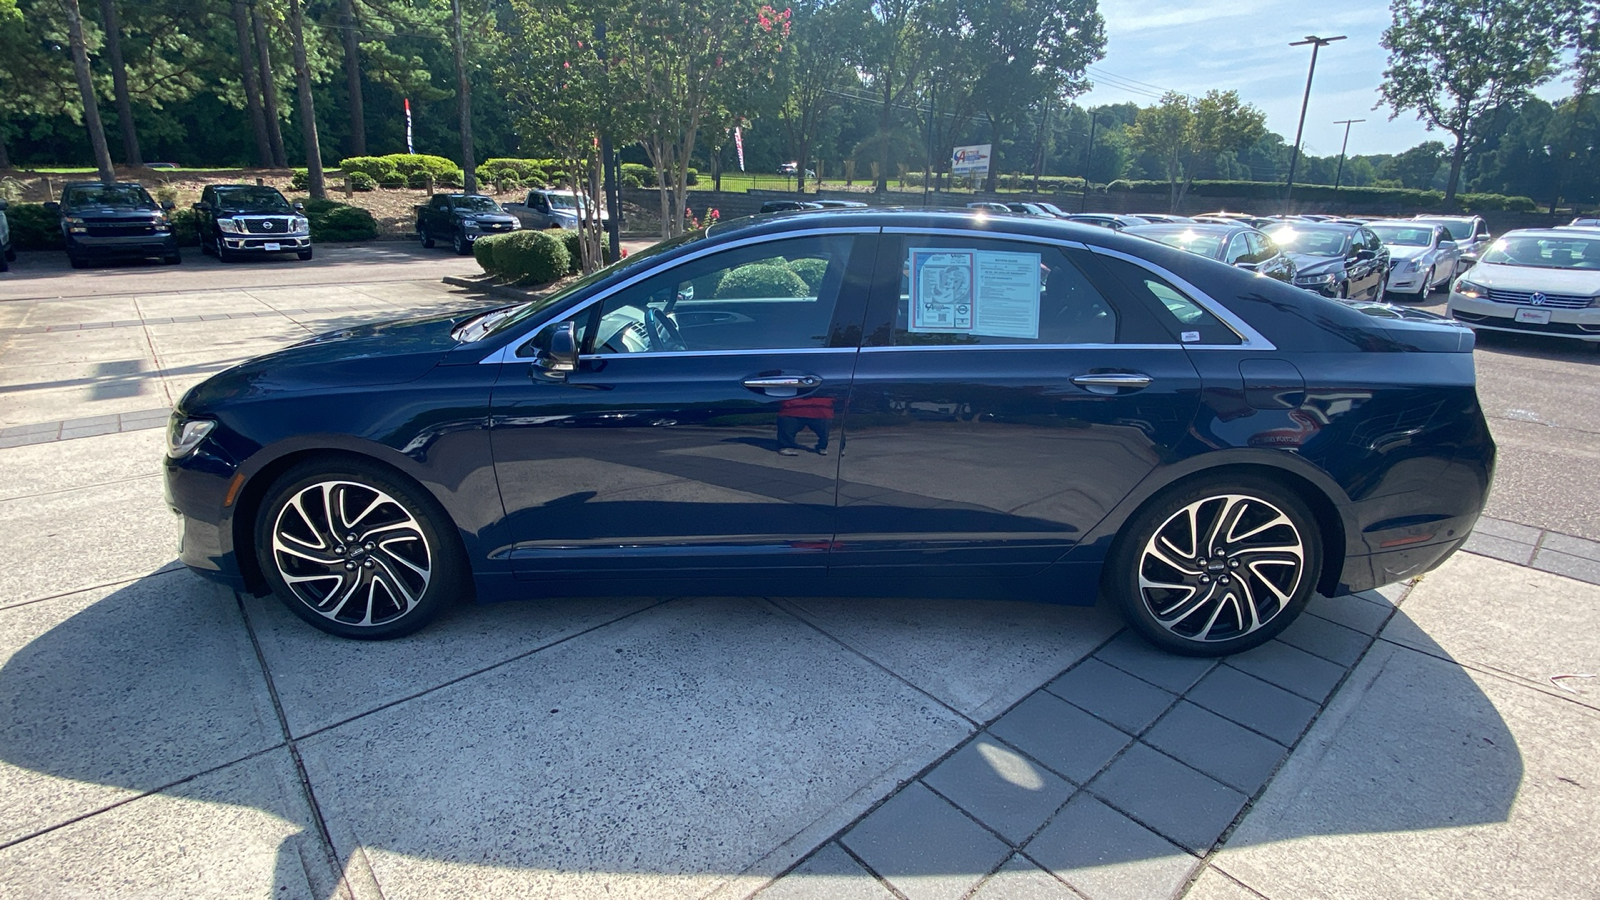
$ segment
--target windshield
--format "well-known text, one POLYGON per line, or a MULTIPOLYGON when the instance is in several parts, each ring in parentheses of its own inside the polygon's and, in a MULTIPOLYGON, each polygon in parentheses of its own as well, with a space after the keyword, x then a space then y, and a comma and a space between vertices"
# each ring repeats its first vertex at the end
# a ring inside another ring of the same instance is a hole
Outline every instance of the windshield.
POLYGON ((484 196, 470 195, 450 198, 454 209, 476 212, 501 212, 500 208, 494 199, 484 196))
POLYGON ((581 200, 576 202, 571 194, 567 193, 550 193, 546 195, 552 208, 565 209, 576 209, 582 207, 586 207, 586 201, 581 200))
POLYGON ((1127 233, 1135 234, 1185 251, 1212 258, 1219 257, 1225 233, 1205 232, 1198 232, 1191 228, 1176 227, 1143 226, 1127 229, 1127 233))
POLYGON ((1472 234, 1472 223, 1468 221, 1426 220, 1418 220, 1428 225, 1437 225, 1443 227, 1448 239, 1455 241, 1463 240, 1472 234))
POLYGON ((1593 270, 1600 269, 1600 238, 1508 235, 1495 241, 1480 259, 1484 263, 1539 268, 1593 270))
POLYGON ((249 186, 245 187, 216 190, 217 205, 227 209, 248 212, 293 212, 292 208, 283 196, 274 188, 261 186, 249 186))
POLYGON ((1350 234, 1342 229, 1320 228, 1309 225, 1299 225, 1293 226, 1284 224, 1271 229, 1267 232, 1275 243, 1288 252, 1310 256, 1331 258, 1343 256, 1350 234))
POLYGON ((668 251, 706 237, 709 229, 702 229, 685 233, 674 239, 658 243, 645 250, 617 261, 575 281, 566 287, 548 296, 530 301, 501 318, 486 330, 485 336, 501 333, 513 329, 544 311, 561 303, 576 293, 605 278, 640 267, 644 263, 668 251))
POLYGON ((1393 246, 1412 246, 1421 247, 1430 246, 1432 241, 1433 226, 1410 226, 1373 224, 1368 226, 1385 244, 1393 246))
POLYGON ((94 206, 128 209, 139 209, 156 208, 156 204, 142 186, 136 184, 79 185, 68 189, 64 198, 64 205, 69 207, 94 206))

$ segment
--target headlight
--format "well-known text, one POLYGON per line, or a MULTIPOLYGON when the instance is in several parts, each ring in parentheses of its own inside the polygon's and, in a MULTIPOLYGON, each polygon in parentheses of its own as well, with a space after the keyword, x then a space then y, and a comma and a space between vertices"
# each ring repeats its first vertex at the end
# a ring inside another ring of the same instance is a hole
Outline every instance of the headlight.
POLYGON ((180 419, 175 415, 169 425, 167 455, 174 459, 182 458, 192 452, 203 439, 215 428, 217 423, 213 420, 203 419, 180 419))
POLYGON ((232 234, 237 233, 241 233, 243 230, 238 220, 229 218, 220 218, 216 220, 219 229, 224 232, 232 234))
POLYGON ((167 217, 164 212, 159 212, 154 214, 153 219, 153 223, 157 225, 164 225, 168 223, 167 217))
POLYGON ((1403 274, 1416 271, 1419 267, 1418 263, 1412 260, 1401 260, 1396 267, 1396 271, 1403 274))
POLYGON ((309 230, 309 221, 307 218, 298 216, 292 219, 291 227, 294 232, 304 232, 309 230))
POLYGON ((1470 281, 1463 277, 1457 281, 1454 287, 1454 292, 1470 299, 1478 299, 1487 295, 1487 289, 1483 286, 1470 281))
POLYGON ((511 230, 519 230, 523 227, 520 221, 521 220, 513 218, 510 224, 511 230))
POLYGON ((480 224, 474 220, 466 220, 464 223, 464 228, 469 231, 473 230, 477 230, 480 228, 480 224))
POLYGON ((76 233, 85 233, 87 230, 86 222, 82 217, 68 216, 63 220, 68 227, 69 231, 76 233))
POLYGON ((1307 276, 1300 276, 1295 279, 1296 283, 1313 285, 1326 284, 1331 284, 1337 280, 1336 276, 1331 273, 1326 273, 1307 276))

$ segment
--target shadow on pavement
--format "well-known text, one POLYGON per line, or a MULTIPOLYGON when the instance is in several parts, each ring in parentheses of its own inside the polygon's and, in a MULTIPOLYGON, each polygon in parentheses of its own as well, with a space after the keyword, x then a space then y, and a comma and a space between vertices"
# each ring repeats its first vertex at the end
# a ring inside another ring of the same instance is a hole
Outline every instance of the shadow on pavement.
MULTIPOLYGON (((869 785, 887 795, 897 783, 876 784, 920 740, 928 753, 899 782, 971 733, 971 727, 765 601, 679 600, 644 613, 298 741, 319 806, 340 821, 333 834, 343 860, 359 845, 419 861, 418 869, 457 879, 440 863, 514 870, 540 893, 631 891, 653 875, 684 893, 700 893, 745 869, 841 804, 863 812, 872 799, 851 796, 869 785), (618 876, 577 885, 578 875, 618 876)), ((108 806, 96 786, 259 808, 303 829, 280 845, 275 893, 294 894, 315 880, 320 848, 299 799, 218 784, 240 759, 281 756, 284 738, 234 597, 184 573, 163 573, 120 588, 20 644, 0 669, 0 761, 24 771, 1 774, 11 799, 0 801, 0 846, 108 806)), ((1320 805, 1251 833, 1257 843, 1322 834, 1451 828, 1506 820, 1523 775, 1522 756, 1494 706, 1458 666, 1440 661, 1403 690, 1372 692, 1352 680, 1333 698, 1334 710, 1351 690, 1395 706, 1374 717, 1357 705, 1341 714, 1364 728, 1366 789, 1344 798, 1309 793, 1295 802, 1320 805)), ((463 610, 475 627, 525 628, 542 613, 508 617, 499 605, 463 610)), ((403 678, 406 658, 444 652, 426 630, 395 658, 393 677, 403 678)), ((919 863, 928 875, 965 874, 957 861, 930 857, 919 863)), ((831 836, 847 819, 806 837, 794 859, 831 836)), ((364 653, 362 645, 327 639, 325 653, 364 653)), ((16 609, 8 610, 8 631, 27 630, 16 609)), ((1137 850, 1097 864, 1138 861, 1137 850)))

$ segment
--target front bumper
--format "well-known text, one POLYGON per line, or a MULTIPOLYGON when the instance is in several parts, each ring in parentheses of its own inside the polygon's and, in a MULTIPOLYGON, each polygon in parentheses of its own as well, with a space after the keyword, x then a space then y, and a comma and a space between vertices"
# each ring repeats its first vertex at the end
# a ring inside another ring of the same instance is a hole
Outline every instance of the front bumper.
POLYGON ((177 237, 170 232, 164 235, 101 236, 69 233, 66 244, 69 254, 82 259, 166 256, 178 254, 177 237))
POLYGON ((225 503, 237 468, 208 440, 187 456, 177 460, 164 456, 164 495, 168 507, 181 518, 179 560, 203 576, 238 590, 246 586, 233 546, 233 505, 225 503))
POLYGON ((1392 293, 1414 294, 1425 288, 1429 272, 1428 268, 1424 268, 1402 273, 1398 265, 1389 275, 1385 284, 1385 291, 1392 293))
POLYGON ((1452 290, 1448 303, 1449 315, 1473 328, 1509 332, 1538 334, 1575 339, 1592 342, 1600 342, 1600 308, 1564 309, 1493 302, 1487 299, 1472 299, 1452 290), (1519 312, 1524 320, 1518 322, 1519 312))
POLYGON ((266 236, 221 233, 219 237, 224 248, 230 251, 266 253, 281 252, 294 252, 310 249, 312 245, 309 234, 278 235, 266 236))

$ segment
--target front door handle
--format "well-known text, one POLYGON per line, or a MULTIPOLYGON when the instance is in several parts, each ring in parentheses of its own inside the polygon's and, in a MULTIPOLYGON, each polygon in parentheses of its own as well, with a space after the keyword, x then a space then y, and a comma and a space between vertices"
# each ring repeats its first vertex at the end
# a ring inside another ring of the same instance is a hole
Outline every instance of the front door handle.
POLYGON ((1110 372, 1077 375, 1072 378, 1072 383, 1093 393, 1102 394, 1110 394, 1125 390, 1132 391, 1146 388, 1153 381, 1150 376, 1139 373, 1128 373, 1110 372))
POLYGON ((753 390, 777 389, 808 389, 816 387, 822 383, 822 379, 814 375, 800 375, 786 376, 759 376, 747 378, 743 382, 744 386, 753 390))

